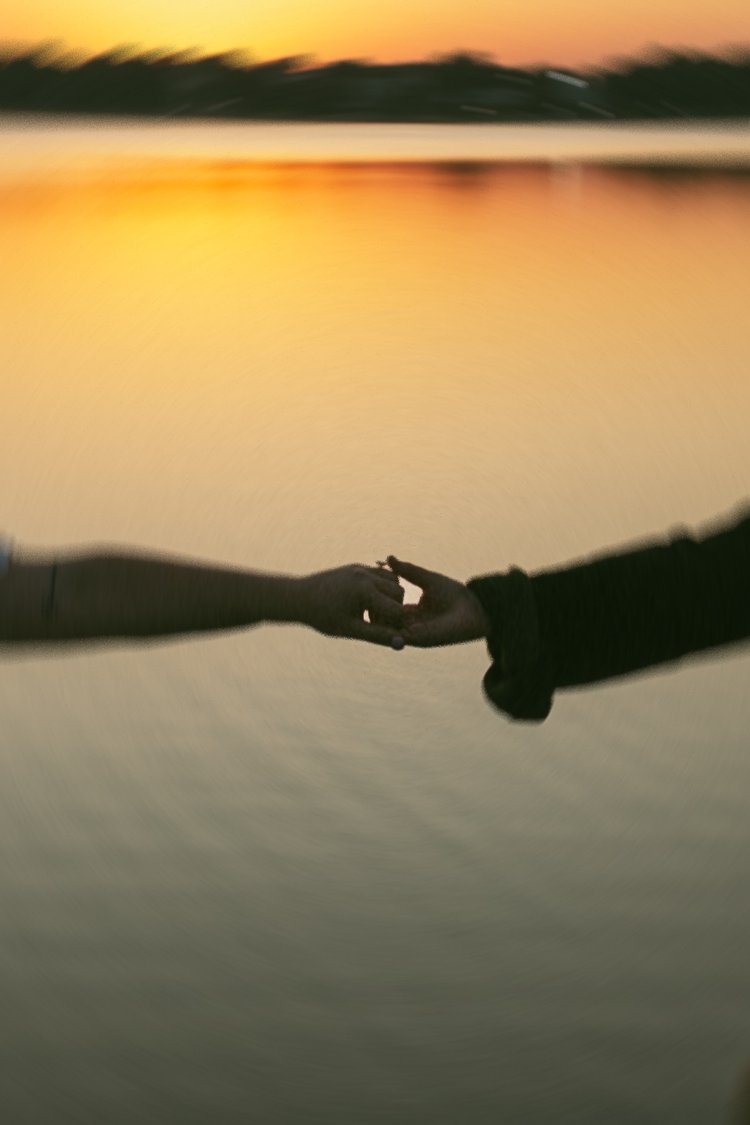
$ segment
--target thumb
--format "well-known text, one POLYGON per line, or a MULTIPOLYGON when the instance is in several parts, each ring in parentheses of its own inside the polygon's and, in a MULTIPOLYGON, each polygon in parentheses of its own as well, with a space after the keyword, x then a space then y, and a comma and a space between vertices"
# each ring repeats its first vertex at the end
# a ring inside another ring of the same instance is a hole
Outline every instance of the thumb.
POLYGON ((408 562, 397 559, 394 555, 388 555, 387 560, 388 566, 397 576, 402 577, 408 581, 424 590, 429 585, 431 581, 440 576, 436 573, 408 562))

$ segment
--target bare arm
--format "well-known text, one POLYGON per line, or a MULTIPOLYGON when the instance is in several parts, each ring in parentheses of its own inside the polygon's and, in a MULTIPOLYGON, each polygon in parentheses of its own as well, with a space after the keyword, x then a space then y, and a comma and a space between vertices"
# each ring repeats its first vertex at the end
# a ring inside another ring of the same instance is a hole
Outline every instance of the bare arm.
POLYGON ((14 558, 0 582, 0 644, 43 645, 117 638, 144 639, 245 627, 264 622, 294 622, 310 626, 323 633, 390 645, 401 619, 401 590, 394 575, 356 564, 305 576, 278 575, 206 564, 196 561, 102 548, 52 557, 14 558))

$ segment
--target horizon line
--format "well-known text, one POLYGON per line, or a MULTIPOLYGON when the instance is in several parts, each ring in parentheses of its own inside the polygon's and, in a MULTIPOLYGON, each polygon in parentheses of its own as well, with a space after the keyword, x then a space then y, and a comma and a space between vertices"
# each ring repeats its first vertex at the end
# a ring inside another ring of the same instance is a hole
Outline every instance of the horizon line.
POLYGON ((326 58, 311 52, 274 56, 267 58, 255 55, 250 47, 239 46, 218 50, 208 50, 201 45, 179 46, 150 46, 135 41, 119 42, 101 50, 88 52, 70 45, 63 37, 37 40, 0 39, 0 64, 9 57, 13 59, 44 55, 46 63, 67 63, 73 67, 92 60, 120 55, 127 60, 151 56, 150 61, 156 62, 183 57, 186 63, 212 59, 237 59, 237 68, 251 68, 286 61, 295 61, 300 69, 349 63, 365 66, 388 66, 433 65, 459 58, 466 58, 504 70, 533 71, 550 67, 572 73, 616 69, 628 64, 665 62, 670 58, 716 59, 727 62, 750 62, 750 40, 727 44, 715 50, 685 46, 678 47, 659 42, 649 42, 635 53, 610 55, 598 63, 590 62, 573 66, 557 64, 549 59, 521 64, 503 64, 492 52, 463 48, 431 53, 425 56, 391 59, 349 55, 337 58, 326 58))

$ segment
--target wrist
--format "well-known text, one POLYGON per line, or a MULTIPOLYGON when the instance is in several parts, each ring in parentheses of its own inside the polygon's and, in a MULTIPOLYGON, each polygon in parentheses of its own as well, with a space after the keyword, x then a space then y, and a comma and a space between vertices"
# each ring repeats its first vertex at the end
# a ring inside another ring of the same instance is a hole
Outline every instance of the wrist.
MULTIPOLYGON (((258 589, 262 620, 269 623, 303 623, 305 614, 304 608, 306 601, 304 579, 295 576, 279 575, 264 575, 259 578, 258 589)), ((250 591, 254 601, 256 591, 250 591)))
POLYGON ((481 600, 475 592, 467 584, 466 588, 467 600, 470 610, 470 635, 469 639, 474 640, 486 639, 489 635, 490 629, 490 621, 481 600))

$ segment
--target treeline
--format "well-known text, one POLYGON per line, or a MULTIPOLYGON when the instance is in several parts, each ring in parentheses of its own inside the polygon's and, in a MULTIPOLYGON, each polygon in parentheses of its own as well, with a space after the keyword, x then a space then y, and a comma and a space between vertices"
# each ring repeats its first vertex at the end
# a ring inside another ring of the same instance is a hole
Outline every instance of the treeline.
POLYGON ((319 66, 302 56, 257 63, 239 51, 202 57, 193 53, 146 52, 134 47, 120 47, 91 58, 63 56, 47 45, 21 53, 0 47, 0 111, 25 112, 314 120, 415 121, 705 118, 750 116, 750 49, 736 49, 730 57, 660 51, 648 59, 624 60, 608 69, 582 73, 560 68, 513 69, 499 65, 488 54, 460 53, 420 62, 384 65, 352 59, 319 66))

